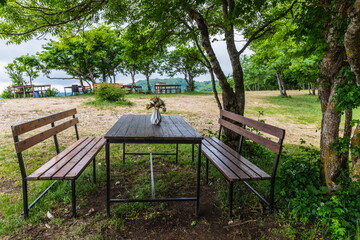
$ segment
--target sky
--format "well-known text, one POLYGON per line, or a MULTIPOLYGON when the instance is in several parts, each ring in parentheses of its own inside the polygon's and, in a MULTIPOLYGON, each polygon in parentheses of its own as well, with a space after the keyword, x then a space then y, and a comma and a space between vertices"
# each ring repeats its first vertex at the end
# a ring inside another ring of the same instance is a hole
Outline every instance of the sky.
MULTIPOLYGON (((17 57, 28 54, 32 55, 42 50, 42 46, 48 41, 43 39, 41 40, 34 39, 23 43, 19 45, 13 44, 10 45, 6 44, 6 40, 0 40, 0 95, 7 86, 11 85, 11 81, 8 75, 7 75, 5 67, 10 63, 17 57)), ((213 43, 213 47, 216 54, 224 72, 226 75, 231 74, 231 66, 229 58, 227 53, 226 46, 224 41, 216 41, 213 43)), ((59 80, 49 79, 42 75, 35 79, 33 83, 37 85, 44 84, 51 84, 52 87, 57 88, 61 92, 63 92, 65 86, 70 86, 73 84, 78 84, 78 80, 59 80)), ((120 83, 127 84, 131 83, 131 77, 120 74, 116 76, 116 82, 120 83)), ((63 71, 52 72, 51 77, 69 77, 63 71)), ((207 74, 198 77, 194 80, 199 81, 209 81, 211 75, 207 74)), ((169 76, 161 76, 160 74, 154 73, 150 78, 166 78, 169 76)), ((144 75, 138 74, 136 76, 136 80, 141 80, 145 79, 144 75)), ((241 42, 237 42, 238 50, 243 45, 241 42)), ((181 74, 175 77, 183 77, 181 74)), ((245 53, 249 54, 250 50, 245 53)))

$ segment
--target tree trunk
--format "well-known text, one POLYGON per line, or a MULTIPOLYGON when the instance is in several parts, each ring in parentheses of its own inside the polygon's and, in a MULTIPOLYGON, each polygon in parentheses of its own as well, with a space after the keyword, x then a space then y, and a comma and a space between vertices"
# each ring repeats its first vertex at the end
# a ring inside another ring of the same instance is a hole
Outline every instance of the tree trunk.
POLYGON ((220 100, 218 96, 218 93, 216 87, 215 77, 213 71, 213 70, 210 66, 209 69, 208 68, 211 77, 212 87, 215 99, 216 99, 216 102, 220 112, 221 108, 222 110, 222 106, 220 100))
POLYGON ((81 88, 83 92, 84 94, 85 92, 85 88, 83 83, 83 79, 81 78, 79 79, 81 88))
POLYGON ((106 74, 104 71, 102 74, 102 81, 103 83, 107 82, 106 79, 106 74))
POLYGON ((194 92, 195 87, 194 84, 194 78, 190 73, 189 75, 188 90, 190 92, 194 92))
POLYGON ((283 96, 287 96, 285 84, 283 80, 282 73, 281 71, 278 71, 275 76, 276 76, 277 81, 280 92, 281 95, 283 96))
MULTIPOLYGON (((350 109, 351 110, 346 110, 345 113, 344 131, 343 138, 346 140, 350 140, 352 132, 352 127, 351 123, 352 119, 352 110, 350 109)), ((341 169, 347 172, 347 176, 349 172, 349 145, 346 145, 347 148, 342 150, 346 150, 346 152, 342 153, 341 156, 341 169)))
POLYGON ((134 94, 136 87, 135 78, 136 72, 134 66, 130 72, 131 77, 132 81, 131 90, 134 94))
MULTIPOLYGON (((210 74, 211 78, 212 88, 217 105, 219 109, 219 111, 222 110, 222 106, 220 100, 218 96, 218 92, 217 91, 215 79, 214 72, 213 70, 210 62, 204 53, 198 41, 196 36, 195 35, 194 40, 196 45, 199 51, 203 57, 203 64, 208 70, 210 74)), ((190 29, 191 31, 191 28, 190 29)))
MULTIPOLYGON (((224 31, 228 55, 229 55, 232 67, 232 76, 234 81, 234 85, 235 91, 231 90, 231 97, 235 97, 236 103, 235 105, 238 109, 240 115, 244 115, 245 107, 245 94, 243 74, 243 70, 240 61, 240 56, 237 50, 235 42, 234 33, 234 26, 231 24, 226 24, 224 31)), ((235 0, 223 0, 222 3, 223 10, 223 14, 225 22, 232 17, 234 13, 235 5, 235 0)))
MULTIPOLYGON (((193 9, 188 9, 187 12, 190 18, 196 22, 199 31, 201 36, 202 45, 206 52, 208 56, 214 72, 217 78, 222 89, 223 109, 242 115, 244 114, 244 98, 238 97, 240 94, 234 92, 232 88, 231 88, 223 71, 214 51, 212 47, 209 35, 208 27, 202 15, 197 11, 193 9)), ((240 86, 237 82, 235 86, 240 86)))
POLYGON ((360 86, 360 0, 356 0, 354 5, 352 6, 348 12, 348 17, 350 18, 350 22, 347 28, 345 35, 344 43, 346 50, 347 58, 351 68, 352 72, 354 72, 356 79, 357 85, 360 86))
MULTIPOLYGON (((332 27, 324 34, 329 44, 323 57, 321 65, 321 76, 318 80, 319 84, 319 95, 322 112, 321 137, 320 142, 320 151, 321 149, 320 157, 322 165, 322 179, 330 190, 334 190, 338 187, 335 183, 337 175, 341 167, 341 157, 329 146, 339 138, 339 130, 341 115, 336 109, 335 90, 340 81, 338 77, 339 73, 345 62, 345 53, 344 48, 340 45, 338 45, 337 38, 334 27, 332 27)), ((336 20, 332 18, 329 22, 329 26, 336 20)))
POLYGON ((146 68, 145 73, 147 85, 148 90, 147 91, 148 93, 152 93, 150 82, 150 74, 149 67, 147 64, 146 68))
POLYGON ((352 138, 351 140, 351 144, 352 154, 351 153, 352 159, 352 173, 355 177, 352 178, 353 181, 357 181, 360 179, 359 174, 360 176, 360 149, 359 151, 360 145, 360 122, 359 122, 356 127, 352 138), (357 148, 357 152, 356 150, 357 148))

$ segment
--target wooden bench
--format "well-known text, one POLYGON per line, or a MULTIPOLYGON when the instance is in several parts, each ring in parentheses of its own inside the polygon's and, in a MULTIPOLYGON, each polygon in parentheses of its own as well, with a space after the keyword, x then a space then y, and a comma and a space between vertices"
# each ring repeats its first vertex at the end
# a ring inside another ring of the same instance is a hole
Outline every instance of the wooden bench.
POLYGON ((220 126, 219 134, 218 138, 212 137, 205 138, 202 142, 202 152, 206 157, 206 180, 208 184, 208 175, 209 161, 219 170, 229 183, 229 216, 232 217, 233 186, 234 182, 241 181, 265 203, 272 210, 274 203, 274 196, 275 178, 279 161, 279 159, 282 149, 282 145, 285 134, 285 130, 279 128, 271 125, 248 118, 223 110, 221 110, 219 122, 220 126), (245 158, 241 154, 244 138, 246 138, 261 145, 275 153, 275 159, 271 175, 267 173, 245 158), (222 128, 226 128, 241 136, 240 137, 239 144, 237 151, 234 150, 219 140, 222 132, 222 128), (270 194, 268 201, 247 182, 257 180, 270 180, 270 194), (276 138, 277 142, 248 130, 246 127, 257 129, 258 133, 267 134, 276 138))
POLYGON ((79 121, 76 115, 76 109, 69 110, 47 116, 16 125, 11 127, 22 178, 23 199, 24 211, 24 217, 27 218, 29 214, 29 209, 35 205, 48 191, 53 185, 55 181, 28 206, 28 191, 27 182, 37 180, 67 180, 71 181, 72 195, 72 208, 73 216, 76 217, 76 206, 75 181, 89 164, 93 159, 93 168, 94 182, 96 182, 95 156, 105 144, 105 139, 102 137, 84 137, 79 139, 77 125, 79 121), (23 151, 51 137, 53 137, 57 155, 29 175, 27 174, 23 158, 23 151), (77 141, 60 153, 57 134, 74 125, 77 141), (19 136, 23 134, 45 126, 50 126, 45 130, 19 141, 19 136), (57 122, 61 120, 61 124, 57 122))

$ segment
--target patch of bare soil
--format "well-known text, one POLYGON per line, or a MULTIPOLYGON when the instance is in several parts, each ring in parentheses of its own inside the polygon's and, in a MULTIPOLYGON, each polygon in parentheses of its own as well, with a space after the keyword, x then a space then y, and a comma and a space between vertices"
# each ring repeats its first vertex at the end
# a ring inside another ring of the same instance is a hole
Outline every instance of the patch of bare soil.
MULTIPOLYGON (((131 214, 115 211, 116 207, 124 203, 115 203, 111 204, 112 216, 108 219, 105 214, 105 183, 101 182, 95 190, 77 201, 84 203, 78 211, 79 218, 72 220, 70 211, 64 211, 72 206, 55 206, 51 211, 54 215, 64 220, 58 226, 45 217, 42 223, 26 225, 19 230, 15 236, 8 237, 8 239, 95 239, 100 236, 104 239, 199 239, 207 240, 230 239, 286 239, 275 231, 277 224, 274 213, 264 212, 257 207, 245 206, 236 206, 235 215, 238 216, 234 219, 229 218, 226 211, 219 209, 219 202, 215 199, 216 192, 212 187, 203 184, 201 188, 201 200, 199 217, 195 216, 195 202, 170 202, 165 204, 161 203, 152 203, 150 207, 137 211, 135 217, 131 214), (109 225, 109 222, 119 220, 123 221, 120 226, 109 225)), ((144 173, 139 171, 134 174, 128 175, 128 179, 118 184, 115 178, 111 183, 112 189, 112 197, 123 196, 127 189, 131 189, 136 181, 136 177, 144 173)), ((185 185, 180 187, 172 186, 172 190, 165 194, 176 197, 181 196, 194 196, 195 182, 185 181, 185 185)), ((165 174, 170 171, 176 171, 183 168, 173 163, 166 162, 162 168, 156 170, 156 175, 165 174)), ((191 177, 195 177, 195 168, 190 168, 189 173, 191 177)), ((120 179, 124 179, 122 175, 126 175, 126 170, 119 170, 120 179)), ((114 169, 112 176, 116 173, 114 169)))

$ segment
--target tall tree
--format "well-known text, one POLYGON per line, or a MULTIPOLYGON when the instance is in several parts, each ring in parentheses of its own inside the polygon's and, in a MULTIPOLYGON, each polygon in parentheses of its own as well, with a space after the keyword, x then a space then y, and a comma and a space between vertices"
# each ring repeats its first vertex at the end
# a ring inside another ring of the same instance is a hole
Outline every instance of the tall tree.
POLYGON ((28 82, 31 86, 33 83, 34 79, 38 77, 43 68, 38 58, 35 56, 27 54, 19 57, 15 58, 13 62, 6 67, 8 73, 14 82, 14 83, 19 84, 24 84, 23 77, 23 75, 25 75, 29 78, 28 82))
POLYGON ((193 92, 195 88, 194 79, 200 75, 206 73, 206 67, 198 60, 203 57, 199 51, 196 47, 191 47, 181 46, 168 53, 166 57, 165 64, 163 65, 163 69, 168 75, 172 77, 179 73, 184 75, 184 78, 187 84, 187 89, 189 92, 193 92))
POLYGON ((150 78, 151 74, 155 73, 158 69, 160 65, 165 46, 165 43, 159 40, 155 30, 141 24, 134 24, 129 26, 122 32, 121 38, 125 45, 124 53, 122 57, 124 62, 124 67, 122 71, 126 74, 130 74, 132 77, 132 86, 135 86, 135 73, 141 73, 146 76, 147 86, 147 92, 151 93, 150 78))
POLYGON ((13 85, 25 85, 26 83, 26 82, 23 77, 23 73, 21 69, 20 70, 16 64, 17 63, 9 63, 5 68, 7 73, 12 81, 13 85))
POLYGON ((121 61, 121 56, 123 47, 115 31, 110 29, 109 27, 100 27, 85 31, 80 34, 69 33, 65 34, 57 41, 52 40, 43 46, 44 51, 42 51, 39 55, 41 59, 46 65, 48 69, 63 70, 72 77, 79 80, 84 91, 84 81, 88 82, 92 85, 100 78, 104 81, 114 76, 121 61))

